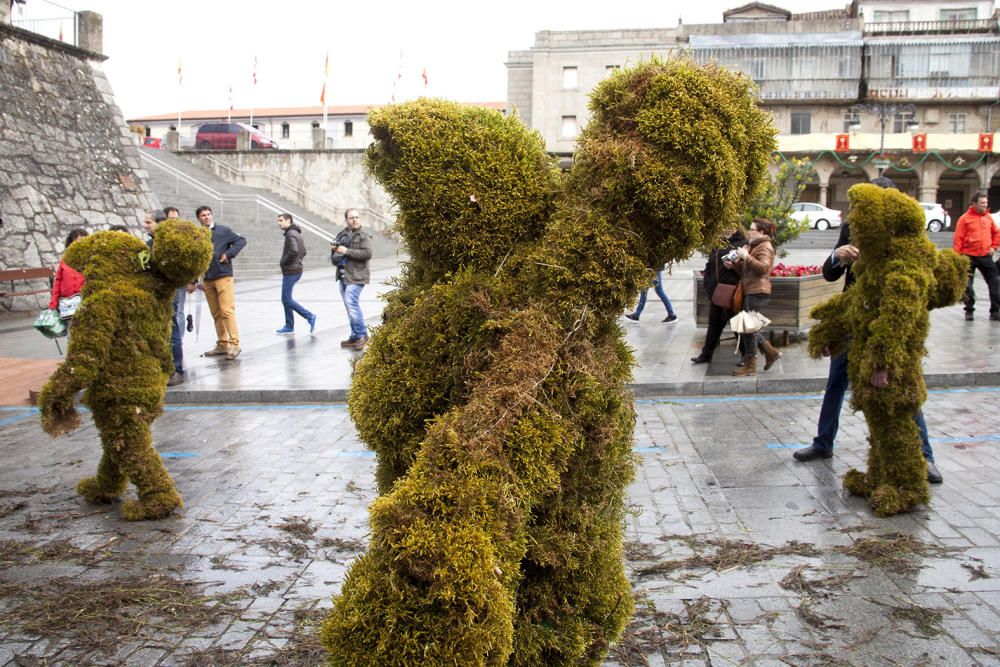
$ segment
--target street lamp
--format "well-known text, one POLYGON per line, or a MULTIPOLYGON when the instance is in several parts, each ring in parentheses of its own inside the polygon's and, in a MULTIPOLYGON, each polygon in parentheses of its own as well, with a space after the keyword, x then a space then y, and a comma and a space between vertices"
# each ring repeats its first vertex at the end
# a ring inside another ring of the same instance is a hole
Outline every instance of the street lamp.
MULTIPOLYGON (((849 108, 849 112, 856 113, 866 111, 876 116, 879 122, 880 132, 879 159, 881 160, 884 154, 884 142, 887 123, 896 116, 903 113, 915 114, 917 108, 912 104, 880 100, 876 101, 854 104, 849 108)), ((917 125, 915 118, 906 123, 909 128, 917 125)), ((878 166, 878 176, 882 176, 886 166, 878 166)))

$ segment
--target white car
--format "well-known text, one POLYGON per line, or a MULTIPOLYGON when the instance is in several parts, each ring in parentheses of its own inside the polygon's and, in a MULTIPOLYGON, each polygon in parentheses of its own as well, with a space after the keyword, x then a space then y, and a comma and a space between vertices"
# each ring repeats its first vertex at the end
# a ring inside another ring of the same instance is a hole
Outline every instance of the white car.
POLYGON ((938 232, 951 227, 951 217, 943 208, 939 203, 920 202, 920 206, 924 209, 927 230, 931 232, 938 232))
POLYGON ((807 219, 811 227, 820 231, 836 227, 840 227, 842 223, 842 215, 840 211, 828 208, 817 203, 807 202, 797 202, 792 205, 791 218, 801 221, 807 219))

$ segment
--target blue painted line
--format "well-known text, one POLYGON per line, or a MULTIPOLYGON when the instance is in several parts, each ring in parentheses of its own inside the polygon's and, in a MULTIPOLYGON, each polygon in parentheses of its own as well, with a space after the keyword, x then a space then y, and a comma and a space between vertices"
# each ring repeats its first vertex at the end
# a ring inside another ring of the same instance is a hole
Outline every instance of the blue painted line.
POLYGON ((235 404, 205 405, 173 405, 165 406, 164 410, 172 412, 179 411, 251 411, 304 410, 323 409, 346 410, 347 403, 330 403, 328 404, 249 404, 245 405, 235 404))
MULTIPOLYGON (((929 440, 931 445, 972 443, 983 442, 995 442, 1000 441, 1000 434, 986 434, 988 435, 947 438, 930 438, 929 440)), ((795 449, 805 447, 812 443, 793 443, 789 444, 783 443, 767 443, 765 448, 772 449, 795 449)))
POLYGON ((36 416, 35 412, 29 411, 24 412, 24 413, 0 419, 0 426, 5 426, 14 424, 36 416))
POLYGON ((367 458, 375 458, 375 453, 371 451, 359 450, 349 450, 345 451, 336 452, 334 456, 338 457, 367 458))
POLYGON ((633 448, 633 452, 640 453, 662 452, 665 451, 665 448, 656 446, 652 447, 639 447, 633 448))
POLYGON ((22 406, 0 406, 0 412, 13 412, 28 411, 39 412, 38 408, 34 407, 22 406))
MULTIPOLYGON (((775 395, 755 395, 684 397, 683 396, 646 399, 637 399, 633 402, 637 405, 678 404, 710 404, 769 401, 802 401, 822 399, 823 393, 775 395)), ((929 395, 968 393, 995 393, 1000 392, 1000 387, 976 387, 927 390, 929 395)), ((849 390, 844 400, 849 400, 851 394, 849 390)))
POLYGON ((190 458, 198 456, 200 454, 197 452, 161 452, 160 454, 161 458, 169 459, 173 459, 190 458))

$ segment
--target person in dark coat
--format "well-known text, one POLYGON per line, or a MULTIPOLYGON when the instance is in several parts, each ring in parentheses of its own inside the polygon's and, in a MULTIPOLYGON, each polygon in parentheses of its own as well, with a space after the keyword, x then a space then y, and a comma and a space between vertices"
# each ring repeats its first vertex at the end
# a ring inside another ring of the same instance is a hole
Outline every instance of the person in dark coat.
POLYGON ((736 314, 731 309, 715 305, 711 300, 713 292, 718 284, 737 285, 741 279, 740 273, 734 269, 725 267, 722 262, 722 257, 733 250, 746 245, 748 239, 742 229, 738 228, 725 239, 725 245, 712 251, 704 270, 704 287, 708 297, 709 309, 708 327, 704 344, 702 350, 699 355, 690 360, 695 364, 707 363, 711 361, 715 350, 718 347, 722 332, 727 322, 736 314))
POLYGON ((292 215, 288 213, 283 213, 278 216, 277 222, 279 227, 284 233, 284 245, 282 255, 279 263, 282 273, 282 279, 281 302, 284 310, 285 322, 284 326, 278 329, 275 333, 286 335, 294 334, 294 313, 297 313, 308 322, 310 334, 314 331, 317 316, 295 301, 292 295, 294 286, 301 278, 303 271, 303 260, 306 255, 306 251, 300 228, 294 224, 292 215))

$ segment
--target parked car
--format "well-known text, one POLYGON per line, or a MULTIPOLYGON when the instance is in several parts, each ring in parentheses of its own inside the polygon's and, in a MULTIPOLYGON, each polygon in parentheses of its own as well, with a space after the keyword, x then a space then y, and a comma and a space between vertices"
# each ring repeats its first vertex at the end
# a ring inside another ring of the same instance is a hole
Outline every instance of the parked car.
POLYGON ((159 138, 149 136, 145 136, 143 142, 143 146, 150 148, 162 149, 162 140, 159 138))
POLYGON ((251 140, 251 149, 277 149, 279 144, 250 125, 239 123, 207 123, 199 127, 195 140, 196 147, 203 150, 216 149, 236 149, 239 132, 249 132, 251 140))
POLYGON ((927 202, 921 202, 920 205, 924 210, 927 230, 931 232, 938 232, 951 227, 951 217, 940 204, 927 202))
POLYGON ((824 230, 835 227, 840 227, 842 223, 842 215, 840 211, 828 208, 817 203, 807 202, 797 202, 792 205, 792 210, 791 217, 796 220, 808 220, 811 228, 819 230, 824 230))

